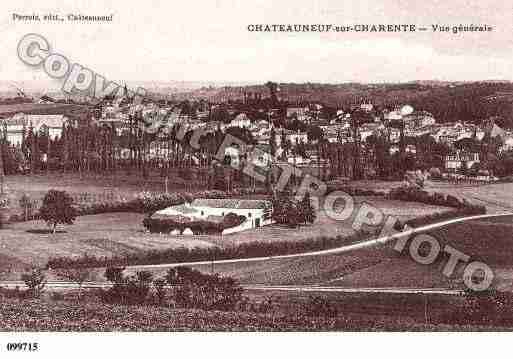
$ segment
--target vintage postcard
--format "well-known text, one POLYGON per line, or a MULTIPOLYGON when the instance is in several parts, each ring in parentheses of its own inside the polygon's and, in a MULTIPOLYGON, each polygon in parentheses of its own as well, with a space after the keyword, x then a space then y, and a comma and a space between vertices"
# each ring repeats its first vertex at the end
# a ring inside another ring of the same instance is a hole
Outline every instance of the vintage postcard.
MULTIPOLYGON (((192 0, 184 2, 151 0, 141 2, 17 1, 0 3, 2 59, 0 66, 0 330, 9 336, 0 339, 2 357, 21 352, 50 355, 58 348, 25 333, 97 333, 97 339, 113 333, 131 346, 143 337, 123 337, 128 332, 164 332, 147 340, 169 340, 180 332, 309 332, 295 342, 306 342, 318 332, 492 332, 513 330, 513 5, 507 1, 363 0, 279 1, 192 0)), ((79 351, 93 350, 82 344, 79 351)))

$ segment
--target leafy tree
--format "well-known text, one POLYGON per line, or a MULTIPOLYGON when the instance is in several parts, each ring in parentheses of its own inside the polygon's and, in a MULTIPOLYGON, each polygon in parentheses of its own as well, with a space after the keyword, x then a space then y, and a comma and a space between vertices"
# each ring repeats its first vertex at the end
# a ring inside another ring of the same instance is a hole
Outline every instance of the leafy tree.
POLYGON ((302 200, 300 201, 299 206, 302 222, 306 224, 307 223, 312 223, 316 220, 316 215, 315 208, 312 206, 309 192, 306 192, 306 193, 302 200))
POLYGON ((26 221, 30 218, 32 214, 33 204, 29 196, 25 193, 20 197, 19 204, 22 209, 23 209, 23 213, 25 221, 26 221))
POLYGON ((21 277, 22 280, 29 289, 29 291, 32 297, 37 298, 41 295, 46 285, 46 276, 40 268, 33 268, 30 272, 22 274, 21 277))
POLYGON ((58 275, 59 276, 78 285, 79 289, 78 299, 82 298, 82 287, 85 282, 91 280, 93 277, 93 273, 91 269, 86 267, 81 267, 79 268, 71 268, 63 269, 59 270, 58 275))
POLYGON ((322 130, 319 126, 315 125, 313 125, 308 128, 307 135, 309 141, 320 141, 324 136, 324 134, 322 130))
POLYGON ((66 191, 49 190, 43 199, 43 203, 39 211, 41 218, 46 221, 47 224, 52 227, 53 233, 55 233, 58 224, 63 224, 72 225, 77 215, 75 208, 73 206, 73 199, 66 191))
POLYGON ((297 227, 301 223, 305 223, 304 217, 301 210, 301 204, 293 200, 285 194, 282 194, 273 200, 273 208, 272 212, 271 217, 275 222, 281 224, 285 224, 291 227, 297 227))

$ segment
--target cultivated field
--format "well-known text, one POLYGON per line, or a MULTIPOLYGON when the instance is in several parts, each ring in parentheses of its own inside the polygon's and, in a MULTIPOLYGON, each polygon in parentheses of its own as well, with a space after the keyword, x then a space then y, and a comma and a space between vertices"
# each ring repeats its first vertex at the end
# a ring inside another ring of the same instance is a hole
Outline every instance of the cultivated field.
POLYGON ((468 330, 494 330, 507 329, 496 326, 490 327, 476 325, 428 324, 418 318, 412 318, 397 312, 391 312, 387 315, 380 315, 365 313, 344 313, 335 317, 298 315, 294 313, 276 312, 261 314, 250 312, 225 312, 188 309, 175 309, 152 306, 136 306, 108 305, 92 303, 79 303, 71 301, 39 300, 23 301, 4 299, 0 304, 0 331, 308 331, 347 330, 353 331, 366 330, 388 330, 392 331, 403 330, 428 331, 468 330))
MULTIPOLYGON (((450 279, 441 274, 448 258, 442 256, 434 263, 430 265, 417 264, 409 256, 406 250, 400 254, 388 246, 360 249, 342 254, 281 260, 271 260, 249 263, 215 264, 214 271, 238 278, 241 282, 249 284, 307 284, 334 285, 346 287, 359 287, 452 288, 462 288, 462 266, 458 266, 454 274, 450 279)), ((489 265, 494 271, 496 280, 493 285, 500 290, 513 291, 513 217, 508 216, 498 219, 475 220, 447 226, 429 233, 438 239, 443 249, 446 243, 468 255, 473 260, 480 260, 489 265)), ((206 271, 212 271, 212 265, 197 266, 197 268, 206 271)))

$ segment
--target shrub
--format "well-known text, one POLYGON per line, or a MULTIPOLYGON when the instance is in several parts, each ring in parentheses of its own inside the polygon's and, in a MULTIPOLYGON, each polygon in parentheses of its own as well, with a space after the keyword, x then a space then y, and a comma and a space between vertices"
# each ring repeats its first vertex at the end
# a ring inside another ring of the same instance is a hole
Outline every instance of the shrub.
POLYGON ((147 302, 149 296, 152 280, 152 273, 145 271, 141 271, 132 276, 126 276, 123 274, 124 268, 116 267, 111 267, 106 269, 105 276, 107 280, 111 282, 113 286, 107 290, 100 290, 98 293, 100 298, 104 303, 113 304, 121 304, 126 305, 143 304, 147 302))
POLYGON ((492 289, 482 292, 467 292, 463 298, 463 302, 451 313, 450 321, 463 324, 469 324, 494 325, 507 324, 513 322, 513 294, 506 292, 500 292, 492 289))
POLYGON ((223 224, 204 220, 197 220, 184 222, 175 220, 171 218, 156 218, 148 217, 143 220, 144 227, 153 233, 169 233, 175 230, 179 230, 181 234, 186 228, 190 228, 194 234, 218 234, 222 232, 223 228, 223 224))
POLYGON ((486 213, 485 207, 468 203, 465 199, 460 199, 454 196, 450 195, 445 196, 445 195, 438 193, 429 193, 423 190, 417 188, 405 186, 400 186, 391 190, 387 196, 388 199, 418 202, 434 205, 450 207, 458 209, 462 209, 461 214, 477 214, 486 213))
POLYGON ((41 218, 46 221, 48 225, 53 227, 54 234, 58 224, 73 224, 77 214, 74 207, 72 206, 73 202, 73 198, 67 193, 65 191, 49 190, 43 200, 43 204, 39 211, 41 218))
POLYGON ((155 290, 155 294, 157 301, 158 305, 162 305, 165 303, 166 297, 166 280, 161 278, 160 278, 153 281, 153 285, 155 290))
POLYGON ((223 229, 230 228, 238 226, 244 222, 245 220, 246 222, 246 217, 242 215, 238 215, 232 212, 231 212, 224 216, 222 224, 223 228, 223 229))
POLYGON ((158 217, 159 218, 152 217, 148 217, 143 220, 143 226, 152 233, 169 233, 177 229, 181 233, 188 228, 195 234, 220 234, 225 229, 234 227, 240 225, 246 220, 246 216, 240 216, 234 213, 229 213, 224 217, 222 222, 217 222, 200 219, 194 220, 181 221, 174 218, 158 217))
MULTIPOLYGON (((458 208, 426 215, 409 220, 405 222, 408 226, 413 227, 417 227, 425 225, 464 216, 478 215, 487 213, 485 206, 473 205, 468 204, 463 207, 458 208)), ((398 228, 402 229, 403 225, 398 221, 395 227, 397 230, 398 228)))
POLYGON ((9 205, 9 198, 6 196, 0 196, 0 228, 2 228, 4 223, 8 222, 7 221, 6 215, 5 212, 9 205))
POLYGON ((82 292, 82 287, 85 282, 92 279, 93 275, 92 270, 86 267, 80 267, 78 268, 68 268, 59 270, 57 273, 58 276, 74 283, 78 285, 79 289, 79 293, 78 298, 80 300, 82 292))
POLYGON ((225 311, 234 310, 242 300, 242 288, 233 278, 227 277, 221 277, 217 274, 211 275, 186 267, 176 267, 168 270, 165 277, 166 282, 173 287, 172 298, 176 305, 181 307, 198 308, 208 310, 221 310, 225 311))
POLYGON ((54 301, 63 301, 65 298, 64 294, 59 292, 51 292, 50 295, 50 299, 54 301))
POLYGON ((339 312, 339 308, 338 308, 337 304, 327 298, 319 296, 310 297, 308 301, 303 308, 304 313, 308 316, 319 317, 321 316, 333 318, 338 316, 339 312))
POLYGON ((29 294, 35 298, 39 298, 43 291, 46 285, 46 276, 40 268, 35 268, 30 271, 21 275, 21 279, 25 284, 28 288, 29 294))
POLYGON ((33 203, 28 195, 24 193, 19 200, 19 204, 22 209, 23 209, 23 217, 25 221, 29 220, 30 217, 31 219, 33 208, 33 203))
POLYGON ((431 179, 441 179, 442 177, 442 173, 440 169, 436 167, 432 167, 429 171, 429 175, 431 179))

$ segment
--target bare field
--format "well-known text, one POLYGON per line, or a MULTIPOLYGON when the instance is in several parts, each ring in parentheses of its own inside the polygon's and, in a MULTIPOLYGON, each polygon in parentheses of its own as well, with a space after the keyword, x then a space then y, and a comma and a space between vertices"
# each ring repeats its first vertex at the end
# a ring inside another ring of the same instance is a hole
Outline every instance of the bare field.
POLYGON ((77 217, 74 225, 60 227, 58 233, 47 233, 48 229, 43 221, 33 221, 11 224, 0 231, 2 254, 0 258, 0 269, 5 273, 17 272, 24 267, 32 265, 45 266, 49 257, 66 256, 80 256, 85 254, 99 256, 110 256, 156 249, 165 249, 183 246, 185 247, 212 246, 209 242, 184 237, 179 239, 163 235, 144 233, 142 225, 143 215, 131 213, 110 213, 106 214, 77 217))
MULTIPOLYGON (((437 192, 451 195, 467 199, 469 202, 485 206, 488 213, 492 213, 513 212, 513 183, 472 184, 463 182, 458 184, 444 181, 426 181, 424 189, 429 192, 437 192)), ((349 185, 359 188, 384 191, 388 191, 392 188, 400 186, 403 182, 399 181, 378 181, 362 180, 349 182, 349 185)))

